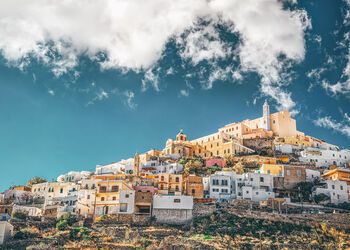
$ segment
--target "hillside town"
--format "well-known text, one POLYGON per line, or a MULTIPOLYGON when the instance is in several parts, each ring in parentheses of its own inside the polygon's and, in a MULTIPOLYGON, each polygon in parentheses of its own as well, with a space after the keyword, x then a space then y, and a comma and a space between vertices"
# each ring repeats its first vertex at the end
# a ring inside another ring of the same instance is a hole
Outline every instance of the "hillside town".
POLYGON ((131 158, 104 165, 97 165, 95 171, 72 171, 58 176, 56 181, 48 181, 39 177, 32 178, 26 185, 14 186, 0 194, 0 243, 5 245, 15 240, 22 228, 18 221, 22 218, 40 222, 56 221, 55 227, 59 229, 70 218, 92 225, 102 223, 120 223, 136 225, 146 223, 157 225, 183 226, 196 224, 197 217, 212 210, 230 209, 247 218, 258 211, 275 216, 293 214, 305 216, 303 220, 316 214, 320 215, 347 214, 350 209, 349 199, 350 191, 350 150, 342 148, 297 130, 297 124, 288 111, 270 113, 269 104, 265 101, 262 110, 262 116, 252 120, 248 119, 228 124, 211 134, 193 140, 182 130, 172 139, 167 140, 163 149, 152 149, 143 153, 137 153, 131 158))

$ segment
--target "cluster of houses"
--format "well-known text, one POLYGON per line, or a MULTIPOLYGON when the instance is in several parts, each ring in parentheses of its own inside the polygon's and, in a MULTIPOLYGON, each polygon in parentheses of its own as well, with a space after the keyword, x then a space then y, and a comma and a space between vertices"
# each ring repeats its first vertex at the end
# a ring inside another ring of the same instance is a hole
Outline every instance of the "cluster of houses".
POLYGON ((340 149, 336 146, 297 131, 295 121, 286 110, 270 115, 269 106, 265 101, 262 118, 229 124, 221 128, 215 133, 190 141, 182 131, 177 134, 175 140, 168 139, 163 150, 151 150, 142 154, 137 154, 132 158, 106 165, 98 165, 94 172, 71 172, 57 177, 57 181, 37 183, 30 186, 15 186, 0 194, 0 221, 6 221, 17 211, 33 217, 56 218, 68 213, 73 214, 79 217, 97 219, 112 215, 119 220, 139 221, 152 218, 161 223, 181 224, 191 221, 194 204, 215 201, 220 202, 240 199, 258 203, 277 198, 283 198, 289 203, 291 194, 298 184, 306 182, 317 183, 313 191, 313 196, 323 194, 329 198, 328 202, 335 204, 349 202, 350 176, 350 151, 340 149), (234 159, 245 162, 254 162, 257 166, 253 171, 238 173, 229 168, 228 161, 234 159), (192 164, 184 163, 183 159, 201 159, 201 167, 206 168, 215 167, 215 172, 198 174, 185 170, 192 164), (267 148, 272 155, 262 156, 267 148))

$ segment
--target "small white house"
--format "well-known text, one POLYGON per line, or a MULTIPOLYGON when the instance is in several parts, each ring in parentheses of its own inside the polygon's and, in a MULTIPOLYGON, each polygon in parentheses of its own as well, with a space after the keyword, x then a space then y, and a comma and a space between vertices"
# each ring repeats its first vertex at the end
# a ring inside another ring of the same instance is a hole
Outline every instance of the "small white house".
POLYGON ((273 176, 269 174, 253 173, 246 173, 241 176, 238 181, 237 197, 245 199, 248 199, 253 201, 258 202, 265 200, 269 198, 274 198, 275 196, 273 189, 273 176))
POLYGON ((237 195, 236 196, 237 184, 237 180, 238 178, 236 173, 234 172, 227 172, 223 171, 221 172, 217 172, 214 174, 210 176, 209 183, 210 188, 209 189, 209 194, 210 198, 212 198, 220 200, 228 200, 235 199, 237 195))
POLYGON ((193 202, 193 197, 191 196, 177 195, 173 196, 167 195, 153 195, 153 207, 152 214, 156 219, 156 221, 160 223, 173 224, 186 224, 192 220, 193 202))
POLYGON ((13 232, 14 228, 11 224, 6 221, 0 221, 0 245, 4 244, 9 238, 13 236, 13 232))
POLYGON ((344 203, 345 202, 349 202, 349 200, 348 187, 346 182, 337 180, 326 180, 324 186, 322 187, 316 188, 315 193, 317 195, 322 193, 330 197, 330 202, 334 204, 344 203))
POLYGON ((67 173, 59 176, 57 178, 57 182, 77 182, 82 180, 83 179, 87 179, 92 173, 87 171, 83 171, 79 172, 75 171, 71 171, 67 173))
POLYGON ((76 214, 86 218, 88 217, 92 217, 93 216, 94 206, 95 201, 96 189, 98 181, 93 179, 85 179, 81 181, 79 190, 78 191, 76 209, 76 214))
POLYGON ((305 169, 306 173, 306 181, 311 182, 312 182, 316 179, 320 179, 320 171, 311 169, 305 169))
POLYGON ((118 213, 121 214, 132 214, 134 213, 135 201, 135 190, 121 190, 120 193, 119 200, 120 204, 119 205, 119 209, 118 213))
POLYGON ((27 206, 21 205, 16 205, 16 203, 13 207, 12 213, 19 212, 25 213, 26 214, 31 217, 38 217, 42 216, 42 209, 38 207, 32 206, 25 205, 27 206))
POLYGON ((242 189, 242 198, 245 199, 257 202, 264 201, 270 198, 274 198, 275 197, 275 193, 271 191, 267 191, 264 189, 254 189, 253 187, 249 186, 243 186, 242 189))

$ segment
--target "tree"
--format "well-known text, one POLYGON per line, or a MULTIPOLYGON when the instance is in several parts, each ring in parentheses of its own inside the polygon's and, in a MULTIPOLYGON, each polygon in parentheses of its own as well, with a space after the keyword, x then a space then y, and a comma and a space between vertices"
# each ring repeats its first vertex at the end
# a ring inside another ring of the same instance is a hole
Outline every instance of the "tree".
POLYGON ((314 184, 311 182, 301 182, 296 185, 295 190, 298 194, 300 194, 299 198, 300 198, 304 201, 311 201, 311 198, 313 190, 314 184))
POLYGON ((28 180, 27 185, 27 186, 31 187, 32 185, 46 182, 48 181, 44 178, 37 176, 35 177, 31 178, 33 179, 28 180))
POLYGON ((330 197, 328 195, 321 193, 319 194, 314 196, 314 201, 318 204, 322 202, 329 201, 330 201, 330 197))

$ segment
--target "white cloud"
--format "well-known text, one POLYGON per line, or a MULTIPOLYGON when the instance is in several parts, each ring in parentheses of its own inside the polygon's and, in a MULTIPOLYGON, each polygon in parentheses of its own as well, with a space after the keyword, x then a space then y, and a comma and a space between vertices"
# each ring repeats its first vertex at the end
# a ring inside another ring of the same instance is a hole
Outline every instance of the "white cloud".
MULTIPOLYGON (((347 53, 345 57, 347 63, 342 73, 341 79, 335 83, 331 83, 328 81, 323 81, 322 84, 323 88, 332 95, 337 95, 341 94, 350 97, 350 32, 348 32, 344 34, 344 39, 338 44, 340 48, 343 47, 347 48, 347 53)), ((348 7, 345 14, 343 23, 345 27, 346 26, 349 27, 350 23, 350 0, 345 0, 346 4, 347 2, 348 7)))
POLYGON ((95 94, 94 98, 87 103, 86 106, 92 105, 96 103, 97 101, 101 101, 105 99, 109 98, 110 94, 106 91, 103 89, 102 88, 99 92, 95 93, 95 94))
POLYGON ((181 98, 182 97, 188 97, 189 95, 189 90, 185 89, 181 89, 179 94, 181 98))
POLYGON ((50 90, 49 88, 48 93, 53 96, 55 95, 55 92, 51 89, 50 90))
POLYGON ((123 94, 126 98, 126 102, 125 102, 127 106, 131 109, 135 109, 137 106, 138 105, 134 102, 135 94, 135 93, 129 90, 125 90, 123 94))
POLYGON ((242 72, 257 72, 262 78, 262 93, 276 100, 281 108, 294 108, 295 104, 290 94, 283 89, 284 84, 280 84, 281 74, 290 61, 300 62, 305 56, 304 39, 304 30, 311 25, 304 10, 286 10, 282 8, 283 2, 276 0, 210 0, 179 0, 175 1, 155 0, 144 1, 132 0, 98 0, 94 1, 74 0, 61 1, 57 0, 1 0, 0 5, 0 51, 9 62, 23 68, 33 57, 52 68, 54 75, 59 76, 77 66, 80 54, 100 62, 101 68, 115 68, 125 70, 146 71, 143 86, 143 90, 150 84, 159 91, 159 81, 157 73, 152 70, 162 56, 167 42, 174 38, 182 37, 180 55, 196 64, 204 60, 211 61, 231 56, 240 60, 242 72), (222 40, 214 26, 219 23, 229 28, 233 32, 239 34, 240 40, 237 48, 222 40), (288 100, 277 99, 275 93, 280 91, 288 100), (204 19, 209 23, 204 27, 198 24, 204 19), (282 55, 285 59, 281 60, 282 55))
POLYGON ((346 136, 350 138, 350 117, 345 113, 343 121, 339 122, 333 119, 329 116, 321 117, 317 119, 314 123, 316 125, 320 127, 331 129, 346 136))
POLYGON ((159 83, 159 72, 160 68, 159 68, 155 70, 152 68, 151 68, 146 71, 143 79, 142 80, 142 91, 148 90, 147 89, 149 84, 150 85, 158 92, 159 90, 160 92, 159 83))
POLYGON ((186 59, 190 59, 195 66, 200 62, 204 60, 209 61, 227 57, 231 55, 231 48, 220 40, 218 31, 215 28, 212 22, 206 26, 195 26, 185 35, 177 39, 178 43, 182 49, 180 53, 181 57, 186 59))
POLYGON ((220 80, 224 81, 228 79, 228 76, 231 72, 231 68, 229 67, 227 67, 223 69, 219 67, 215 66, 211 72, 207 81, 203 82, 205 83, 203 87, 206 89, 210 89, 213 87, 213 83, 216 81, 220 80))

